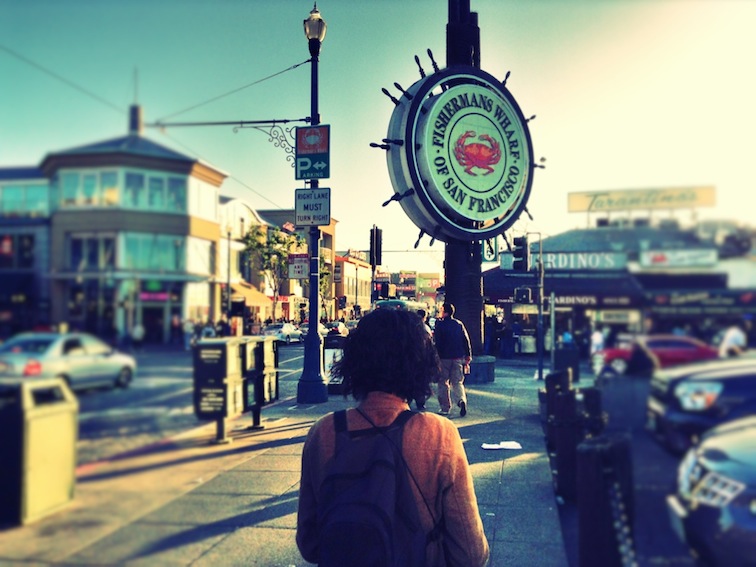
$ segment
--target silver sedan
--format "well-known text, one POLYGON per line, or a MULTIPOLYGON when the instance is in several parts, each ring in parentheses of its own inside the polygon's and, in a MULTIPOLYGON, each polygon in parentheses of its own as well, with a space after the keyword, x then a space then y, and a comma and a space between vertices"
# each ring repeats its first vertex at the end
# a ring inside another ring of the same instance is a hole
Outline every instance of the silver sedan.
POLYGON ((0 347, 0 380, 7 378, 43 378, 58 377, 64 379, 73 390, 80 390, 102 386, 127 388, 136 374, 136 361, 132 356, 120 352, 94 336, 84 333, 50 333, 35 332, 17 334, 0 347))

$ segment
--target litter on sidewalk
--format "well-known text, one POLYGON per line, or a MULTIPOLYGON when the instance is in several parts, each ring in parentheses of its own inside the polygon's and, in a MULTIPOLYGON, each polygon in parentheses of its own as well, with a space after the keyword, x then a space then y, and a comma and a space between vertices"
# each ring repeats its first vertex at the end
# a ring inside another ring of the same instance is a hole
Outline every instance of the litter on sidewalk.
POLYGON ((496 444, 488 443, 484 443, 481 445, 482 449, 489 450, 507 449, 511 450, 522 449, 521 443, 514 441, 502 441, 496 444))

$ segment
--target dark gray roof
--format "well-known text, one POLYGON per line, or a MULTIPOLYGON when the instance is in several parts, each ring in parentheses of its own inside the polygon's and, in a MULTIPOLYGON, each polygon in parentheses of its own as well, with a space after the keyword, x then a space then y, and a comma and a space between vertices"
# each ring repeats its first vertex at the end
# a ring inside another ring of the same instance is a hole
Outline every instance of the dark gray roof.
POLYGON ((175 160, 190 163, 198 162, 198 160, 172 150, 136 134, 125 136, 57 152, 53 152, 47 156, 72 156, 106 154, 127 154, 144 157, 175 160))
POLYGON ((543 246, 544 252, 624 252, 630 254, 636 254, 643 249, 677 249, 694 247, 698 248, 713 247, 711 243, 701 241, 694 232, 676 229, 665 229, 653 227, 640 227, 624 228, 606 227, 604 228, 576 229, 543 239, 543 246))
POLYGON ((0 168, 0 180, 5 181, 7 180, 12 181, 32 180, 33 179, 44 179, 45 176, 41 169, 37 167, 9 167, 5 168, 0 168))

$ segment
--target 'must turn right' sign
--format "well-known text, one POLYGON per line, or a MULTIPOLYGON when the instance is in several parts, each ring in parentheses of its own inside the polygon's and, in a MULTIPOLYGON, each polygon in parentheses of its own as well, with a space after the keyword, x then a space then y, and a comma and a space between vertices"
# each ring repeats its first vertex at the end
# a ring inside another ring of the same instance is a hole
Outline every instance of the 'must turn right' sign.
POLYGON ((295 190, 295 224, 298 226, 326 226, 330 224, 330 188, 323 188, 309 189, 304 188, 295 190))

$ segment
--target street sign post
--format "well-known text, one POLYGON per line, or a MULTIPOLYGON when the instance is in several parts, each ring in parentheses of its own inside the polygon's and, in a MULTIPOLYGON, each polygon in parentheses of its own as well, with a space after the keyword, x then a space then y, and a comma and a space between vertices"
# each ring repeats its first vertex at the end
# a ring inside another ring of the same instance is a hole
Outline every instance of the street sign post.
POLYGON ((319 125, 315 126, 301 127, 296 128, 295 145, 295 180, 325 179, 330 177, 330 125, 319 125))
POLYGON ((303 188, 295 190, 295 224, 300 227, 307 226, 326 226, 330 224, 331 220, 330 212, 331 198, 331 192, 330 188, 320 188, 312 189, 303 188))

